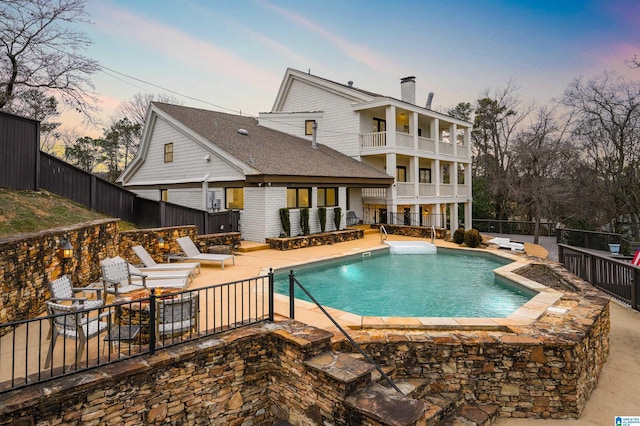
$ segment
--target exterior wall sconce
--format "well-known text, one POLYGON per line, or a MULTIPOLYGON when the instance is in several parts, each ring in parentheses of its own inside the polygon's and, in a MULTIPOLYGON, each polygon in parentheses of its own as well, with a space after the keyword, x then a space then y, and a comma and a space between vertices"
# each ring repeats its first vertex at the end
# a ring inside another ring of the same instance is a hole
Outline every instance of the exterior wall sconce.
POLYGON ((63 240, 62 239, 61 244, 59 251, 59 256, 63 259, 68 259, 72 258, 74 249, 70 242, 67 240, 63 240))
POLYGON ((161 237, 158 237, 157 242, 158 240, 158 248, 161 250, 165 250, 167 246, 167 242, 161 237))

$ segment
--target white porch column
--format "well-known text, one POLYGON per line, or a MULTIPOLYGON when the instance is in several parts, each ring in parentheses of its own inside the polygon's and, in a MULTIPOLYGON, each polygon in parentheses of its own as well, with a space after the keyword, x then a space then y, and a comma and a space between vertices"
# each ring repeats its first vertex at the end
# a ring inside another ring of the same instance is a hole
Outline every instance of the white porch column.
POLYGON ((464 203, 464 216, 465 214, 464 220, 465 224, 464 222, 465 229, 471 229, 473 225, 472 224, 472 204, 471 202, 468 202, 464 203))
POLYGON ((443 213, 440 202, 435 205, 434 213, 436 216, 433 224, 437 227, 443 227, 443 213))
POLYGON ((450 222, 450 227, 452 231, 458 228, 458 204, 459 203, 455 202, 451 205, 450 212, 451 219, 450 222))
POLYGON ((415 112, 411 115, 410 124, 410 131, 413 137, 413 148, 416 152, 417 151, 419 146, 418 137, 418 114, 419 113, 415 112))
POLYGON ((433 174, 432 178, 432 182, 435 183, 435 189, 436 197, 440 197, 440 185, 441 181, 440 164, 440 160, 437 159, 433 161, 433 168, 432 170, 433 174))
MULTIPOLYGON (((396 138, 396 107, 392 105, 386 108, 385 121, 386 119, 386 143, 387 147, 397 147, 396 138)), ((395 175, 395 166, 394 168, 393 175, 395 175)))
POLYGON ((471 146, 471 133, 472 129, 468 127, 464 129, 464 141, 467 151, 465 154, 466 156, 471 157, 472 153, 471 146))
POLYGON ((453 186, 454 191, 453 196, 456 197, 458 196, 458 171, 459 163, 455 160, 452 165, 452 171, 451 182, 453 186))
POLYGON ((456 156, 457 154, 457 126, 454 122, 450 127, 449 132, 450 130, 450 141, 453 145, 453 155, 456 156))
POLYGON ((419 190, 419 157, 411 157, 411 163, 410 167, 411 171, 410 176, 410 180, 413 184, 413 194, 415 198, 418 198, 420 193, 419 190))
POLYGON ((440 131, 439 126, 440 126, 439 119, 438 120, 437 118, 432 120, 431 133, 431 138, 434 140, 435 144, 435 154, 439 154, 440 131))

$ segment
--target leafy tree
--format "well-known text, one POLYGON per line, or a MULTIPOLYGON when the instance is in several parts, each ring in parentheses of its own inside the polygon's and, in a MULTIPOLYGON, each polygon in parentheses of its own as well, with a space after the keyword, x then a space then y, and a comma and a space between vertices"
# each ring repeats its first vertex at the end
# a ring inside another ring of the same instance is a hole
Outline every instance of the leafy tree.
POLYGON ((64 104, 80 112, 89 120, 95 99, 91 92, 93 88, 89 77, 99 69, 98 63, 80 53, 91 43, 84 33, 72 29, 72 24, 88 21, 84 8, 86 0, 6 0, 0 3, 0 109, 9 109, 24 91, 36 89, 45 93, 55 93, 64 104))
POLYGON ((531 111, 531 106, 519 112, 520 102, 515 94, 516 88, 514 84, 510 82, 504 89, 497 89, 492 96, 487 90, 484 97, 478 100, 475 110, 474 127, 472 134, 473 144, 475 152, 473 170, 475 176, 486 177, 488 185, 487 189, 493 201, 495 219, 504 220, 509 218, 512 195, 511 185, 513 174, 513 167, 510 154, 511 146, 518 127, 531 111))
POLYGON ((461 102, 451 109, 447 110, 447 115, 451 116, 451 117, 466 121, 472 121, 471 117, 474 111, 474 110, 471 104, 467 102, 461 102))
POLYGON ((96 166, 100 157, 102 140, 86 136, 76 140, 75 144, 65 147, 65 159, 80 168, 90 173, 94 172, 96 166))
POLYGON ((58 129, 62 123, 51 120, 60 115, 58 108, 58 102, 54 96, 47 95, 44 91, 37 89, 27 89, 16 95, 15 101, 8 110, 18 115, 34 119, 40 121, 41 145, 41 149, 46 152, 52 152, 53 148, 58 137, 58 129))
POLYGON ((110 181, 115 181, 121 172, 126 167, 137 151, 139 144, 141 133, 141 125, 130 121, 126 117, 112 124, 109 128, 104 130, 104 135, 102 141, 103 159, 107 164, 108 173, 110 181))

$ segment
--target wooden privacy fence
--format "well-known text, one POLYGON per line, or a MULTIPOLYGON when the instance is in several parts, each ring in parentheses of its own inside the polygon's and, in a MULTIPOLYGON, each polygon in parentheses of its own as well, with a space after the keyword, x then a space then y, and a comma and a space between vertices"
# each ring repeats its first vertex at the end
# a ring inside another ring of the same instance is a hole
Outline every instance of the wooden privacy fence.
POLYGON ((40 152, 40 187, 46 190, 64 197, 83 205, 91 209, 135 224, 140 227, 149 228, 189 225, 196 225, 200 234, 206 234, 232 232, 239 232, 240 213, 236 211, 226 211, 211 213, 204 211, 161 201, 157 201, 141 198, 134 193, 80 169, 44 152, 40 152))
POLYGON ((587 250, 574 247, 564 244, 558 244, 559 260, 568 271, 615 298, 630 305, 634 310, 640 310, 640 267, 635 267, 629 262, 614 259, 605 255, 601 255, 587 250))

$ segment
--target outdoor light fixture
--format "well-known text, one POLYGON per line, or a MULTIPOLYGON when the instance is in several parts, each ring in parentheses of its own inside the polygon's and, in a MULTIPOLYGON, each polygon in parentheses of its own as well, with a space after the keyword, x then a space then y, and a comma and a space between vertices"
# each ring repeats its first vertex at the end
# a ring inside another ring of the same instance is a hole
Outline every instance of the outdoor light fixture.
POLYGON ((162 237, 158 237, 158 247, 160 250, 164 250, 165 249, 167 244, 163 238, 162 237))
POLYGON ((60 251, 60 255, 62 259, 69 259, 72 257, 74 248, 68 240, 62 240, 61 242, 60 251))

